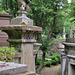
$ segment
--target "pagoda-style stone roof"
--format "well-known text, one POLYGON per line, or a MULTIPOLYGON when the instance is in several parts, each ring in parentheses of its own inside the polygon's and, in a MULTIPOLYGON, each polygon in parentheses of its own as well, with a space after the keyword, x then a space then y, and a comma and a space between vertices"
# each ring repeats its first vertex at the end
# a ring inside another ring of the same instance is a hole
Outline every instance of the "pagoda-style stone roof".
POLYGON ((4 26, 0 26, 0 30, 20 30, 25 31, 23 30, 28 31, 36 31, 41 32, 42 30, 42 28, 40 27, 27 25, 6 25, 4 26))

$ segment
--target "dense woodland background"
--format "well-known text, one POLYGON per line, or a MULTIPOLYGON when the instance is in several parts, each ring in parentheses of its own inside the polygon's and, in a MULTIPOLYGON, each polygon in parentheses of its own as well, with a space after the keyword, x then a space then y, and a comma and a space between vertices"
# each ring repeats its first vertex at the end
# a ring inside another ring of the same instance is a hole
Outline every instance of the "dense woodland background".
MULTIPOLYGON (((46 52, 50 51, 50 50, 52 46, 54 41, 58 39, 58 41, 61 37, 62 39, 63 29, 64 24, 66 28, 66 36, 68 39, 70 32, 70 26, 73 26, 73 29, 75 29, 75 25, 74 27, 75 23, 75 2, 74 0, 70 1, 72 2, 70 3, 69 4, 67 0, 31 0, 31 2, 30 6, 32 10, 32 11, 27 13, 27 16, 34 20, 34 25, 39 26, 43 28, 42 35, 40 38, 41 38, 40 43, 41 41, 42 45, 41 49, 43 53, 43 58, 42 63, 43 63, 45 56, 46 52)), ((1 11, 5 10, 7 13, 12 14, 12 18, 16 16, 17 16, 17 11, 19 10, 18 8, 17 1, 15 0, 0 0, 0 11, 1 11)), ((39 66, 41 67, 44 65, 39 66)), ((38 70, 41 69, 40 67, 38 70)), ((74 34, 74 31, 73 32, 74 34)))

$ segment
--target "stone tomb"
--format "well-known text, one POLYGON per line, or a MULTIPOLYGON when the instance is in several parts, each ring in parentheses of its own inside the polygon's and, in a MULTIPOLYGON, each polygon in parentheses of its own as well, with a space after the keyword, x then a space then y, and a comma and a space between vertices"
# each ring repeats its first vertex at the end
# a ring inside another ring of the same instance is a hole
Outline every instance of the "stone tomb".
POLYGON ((61 75, 75 75, 75 39, 73 38, 69 38, 71 39, 66 39, 66 42, 62 43, 66 46, 65 47, 64 51, 61 51, 62 60, 61 67, 61 75))

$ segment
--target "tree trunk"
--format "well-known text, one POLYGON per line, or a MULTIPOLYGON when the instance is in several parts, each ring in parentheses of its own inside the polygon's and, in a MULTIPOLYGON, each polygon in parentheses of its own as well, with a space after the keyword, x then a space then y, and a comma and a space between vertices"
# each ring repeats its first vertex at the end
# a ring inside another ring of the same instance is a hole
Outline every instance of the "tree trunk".
POLYGON ((6 11, 8 9, 7 6, 7 0, 6 1, 6 11))
POLYGON ((13 10, 13 2, 14 1, 10 0, 10 9, 13 10))
POLYGON ((35 60, 35 65, 37 61, 37 55, 36 53, 35 60))
POLYGON ((39 68, 37 69, 36 73, 41 71, 43 67, 45 59, 45 57, 46 53, 44 52, 43 51, 42 60, 42 61, 39 68))

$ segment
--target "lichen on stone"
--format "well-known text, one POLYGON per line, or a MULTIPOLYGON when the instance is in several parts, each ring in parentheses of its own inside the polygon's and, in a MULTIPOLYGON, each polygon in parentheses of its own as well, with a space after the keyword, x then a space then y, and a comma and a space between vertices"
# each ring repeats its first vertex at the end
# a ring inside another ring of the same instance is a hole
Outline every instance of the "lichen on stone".
POLYGON ((26 22, 22 22, 21 25, 30 26, 24 23, 26 22))
POLYGON ((0 12, 0 14, 9 14, 7 12, 3 10, 3 11, 0 12))

